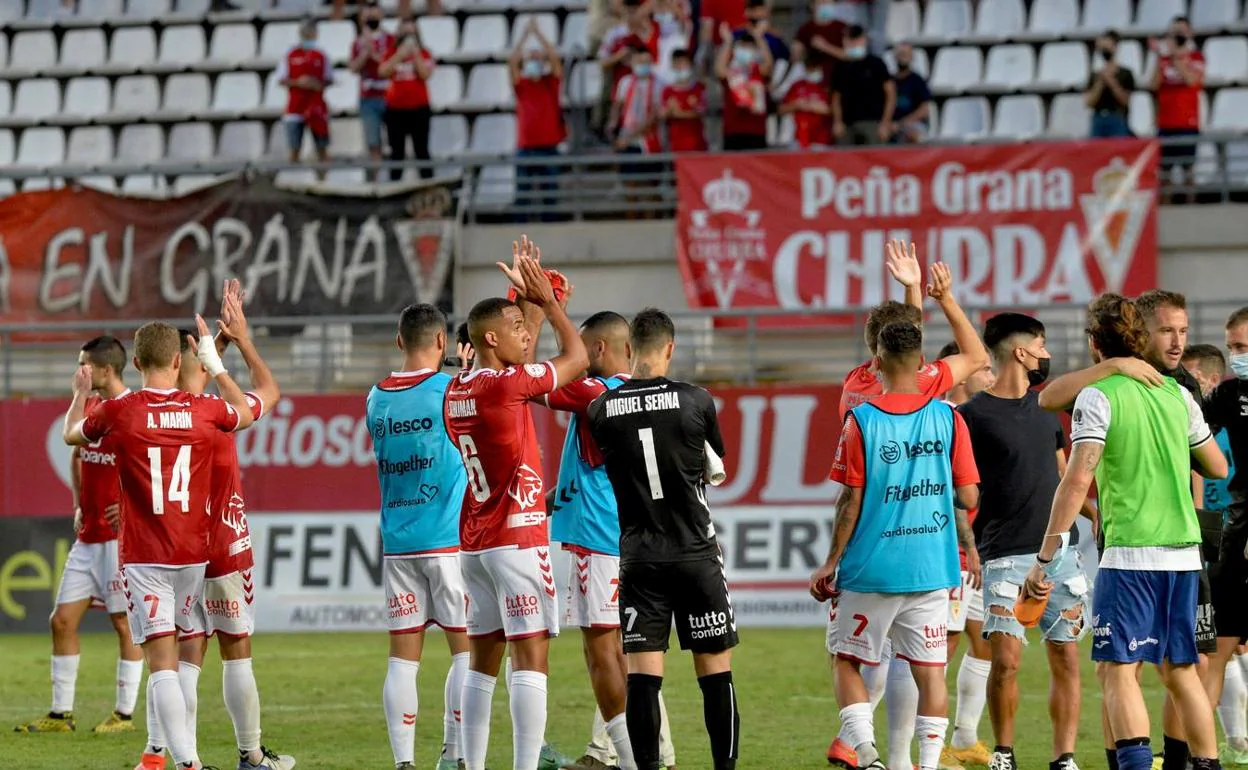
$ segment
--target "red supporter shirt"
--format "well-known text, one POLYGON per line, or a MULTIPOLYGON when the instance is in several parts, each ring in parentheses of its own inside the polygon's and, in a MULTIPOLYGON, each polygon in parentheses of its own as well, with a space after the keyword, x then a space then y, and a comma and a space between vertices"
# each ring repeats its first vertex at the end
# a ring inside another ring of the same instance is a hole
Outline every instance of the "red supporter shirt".
MULTIPOLYGON (((372 33, 372 45, 374 56, 369 58, 359 72, 360 98, 385 98, 389 82, 380 75, 380 64, 397 49, 396 38, 390 33, 379 30, 372 33)), ((351 60, 356 59, 364 50, 366 43, 363 37, 358 37, 353 42, 350 55, 351 60)))
MULTIPOLYGON (((648 37, 643 38, 631 32, 626 24, 620 24, 610 30, 604 38, 599 50, 598 59, 607 59, 638 41, 649 50, 653 61, 659 62, 659 43, 661 35, 661 26, 651 18, 648 37)), ((617 89, 619 81, 626 75, 631 74, 630 56, 625 56, 611 71, 611 82, 612 94, 617 89)))
POLYGON ((561 78, 550 73, 536 79, 521 77, 514 82, 516 103, 517 145, 518 149, 554 148, 566 138, 566 133, 560 101, 561 78))
POLYGON ((765 136, 767 131, 766 84, 757 65, 751 65, 748 73, 733 68, 724 84, 725 90, 722 121, 724 135, 742 135, 765 136), (762 112, 755 111, 761 107, 762 112))
MULTIPOLYGON (((863 488, 866 482, 866 471, 863 440, 855 419, 851 413, 845 420, 830 478, 851 488, 863 488)), ((954 409, 954 438, 951 456, 954 487, 960 487, 979 483, 980 478, 975 462, 968 429, 961 415, 954 409)), ((934 396, 920 394, 885 394, 871 399, 872 405, 888 413, 897 414, 911 413, 925 406, 934 396)))
MULTIPOLYGON (((215 578, 250 569, 255 564, 247 520, 236 443, 233 435, 219 432, 215 434, 212 461, 212 487, 210 496, 209 549, 209 558, 205 577, 215 578)), ((247 393, 254 420, 260 419, 265 409, 263 402, 254 393, 247 393)))
POLYGON ((848 27, 844 22, 837 20, 824 24, 818 24, 812 20, 804 23, 799 29, 794 41, 800 43, 808 52, 811 67, 821 67, 824 71, 824 84, 830 84, 837 60, 830 55, 814 47, 813 42, 816 37, 821 37, 830 44, 836 47, 842 47, 845 35, 848 27))
POLYGON ((183 566, 208 562, 208 532, 214 451, 218 434, 235 431, 239 423, 239 414, 222 399, 210 395, 196 396, 177 390, 143 389, 127 396, 104 402, 83 421, 82 433, 89 442, 111 437, 117 446, 123 516, 120 537, 120 562, 125 565, 183 566))
MULTIPOLYGON (((872 370, 869 362, 852 370, 845 378, 839 407, 839 417, 843 422, 850 410, 862 403, 875 400, 883 394, 883 385, 876 371, 872 370)), ((954 383, 947 363, 942 360, 926 365, 918 371, 918 385, 922 393, 927 396, 940 396, 952 388, 954 383)))
MULTIPOLYGON (((305 49, 300 46, 296 46, 287 53, 286 57, 279 65, 278 80, 287 79, 293 81, 305 76, 312 76, 327 85, 333 81, 333 68, 326 54, 318 48, 305 49)), ((288 88, 286 115, 306 115, 316 110, 327 110, 323 91, 301 88, 293 85, 288 88)))
POLYGON ((669 148, 670 152, 699 152, 707 150, 703 119, 701 115, 705 114, 707 107, 706 87, 700 81, 687 85, 669 85, 663 88, 661 95, 661 103, 665 105, 674 100, 681 109, 698 113, 700 117, 692 118, 670 118, 666 120, 669 148))
MULTIPOLYGON (((85 544, 103 543, 117 539, 118 534, 106 520, 105 511, 109 506, 120 503, 120 485, 118 464, 117 443, 115 437, 107 436, 86 447, 79 447, 80 477, 78 505, 82 514, 82 525, 76 539, 85 544)), ((97 395, 87 399, 85 414, 89 415, 104 402, 97 395)), ((128 389, 115 398, 121 399, 132 393, 128 389)))
POLYGON ((443 407, 449 434, 464 460, 469 482, 460 516, 461 549, 467 553, 506 547, 546 547, 549 541, 539 446, 528 400, 552 392, 557 382, 553 364, 546 362, 511 366, 502 370, 482 369, 459 373, 448 386, 443 407))
POLYGON ((415 109, 429 106, 429 94, 426 80, 422 79, 417 73, 415 62, 418 57, 431 67, 437 64, 430 51, 423 49, 397 63, 385 93, 386 105, 398 109, 415 109))
POLYGON ((1200 130, 1200 96, 1203 90, 1203 82, 1205 67, 1204 57, 1199 50, 1192 50, 1189 54, 1189 68, 1198 73, 1195 84, 1188 85, 1171 56, 1163 57, 1157 62, 1161 72, 1161 79, 1157 95, 1157 125, 1160 130, 1200 130))
MULTIPOLYGON (((795 128, 795 139, 799 146, 806 148, 816 145, 831 145, 831 136, 828 115, 801 110, 793 113, 795 128)), ((828 89, 821 83, 815 83, 805 80, 801 80, 794 83, 790 88, 784 99, 784 104, 792 104, 801 101, 815 100, 827 106, 829 102, 828 89)))
POLYGON ((730 29, 737 29, 747 24, 745 0, 702 0, 701 9, 701 18, 703 22, 711 24, 713 44, 717 46, 722 42, 720 31, 720 24, 727 23, 730 29))

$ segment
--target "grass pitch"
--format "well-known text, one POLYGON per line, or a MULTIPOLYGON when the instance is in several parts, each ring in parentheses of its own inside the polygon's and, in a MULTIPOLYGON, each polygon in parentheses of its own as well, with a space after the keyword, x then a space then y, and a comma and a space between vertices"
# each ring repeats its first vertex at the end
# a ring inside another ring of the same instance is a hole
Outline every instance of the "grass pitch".
MULTIPOLYGON (((277 752, 295 754, 300 769, 319 770, 392 769, 380 698, 387 657, 386 634, 261 634, 253 643, 263 711, 264 742, 277 752)), ((830 684, 822 628, 802 629, 744 629, 734 662, 742 717, 741 758, 737 766, 743 770, 828 767, 823 754, 835 730, 837 709, 830 684)), ((112 711, 116 646, 110 634, 84 635, 76 705, 77 734, 26 735, 11 732, 12 726, 45 713, 50 695, 49 637, 9 635, 0 640, 4 671, 0 682, 0 769, 86 768, 128 770, 135 765, 145 737, 141 698, 134 733, 98 737, 89 730, 112 711)), ((580 756, 588 736, 594 705, 583 663, 578 632, 571 631, 552 643, 548 739, 572 757, 580 756)), ((703 770, 711 767, 699 693, 688 654, 670 653, 664 690, 681 770, 703 770)), ((1016 753, 1024 770, 1047 768, 1051 733, 1047 712, 1048 677, 1041 644, 1034 642, 1025 651, 1016 753)), ((442 734, 442 688, 450 657, 441 638, 434 633, 427 644, 419 679, 420 709, 417 726, 417 766, 434 768, 442 734)), ((211 649, 202 674, 199 701, 199 746, 204 762, 232 770, 237 762, 230 724, 221 697, 221 666, 211 649)), ((1099 721, 1100 698, 1085 643, 1082 716, 1077 758, 1081 768, 1105 768, 1099 721)), ((489 765, 496 770, 511 768, 511 742, 506 690, 500 685, 495 699, 489 765)), ((1160 744, 1160 686, 1155 673, 1145 674, 1155 744, 1160 744)), ((979 735, 991 747, 991 728, 985 712, 979 735)), ((876 717, 882 747, 886 746, 882 705, 876 717)), ((956 670, 951 667, 949 678, 952 695, 956 670)))

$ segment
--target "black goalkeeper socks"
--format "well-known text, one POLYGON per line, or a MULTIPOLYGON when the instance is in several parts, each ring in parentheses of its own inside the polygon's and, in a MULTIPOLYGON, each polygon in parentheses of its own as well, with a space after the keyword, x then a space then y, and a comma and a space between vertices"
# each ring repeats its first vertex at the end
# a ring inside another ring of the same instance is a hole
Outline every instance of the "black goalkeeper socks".
POLYGON ((661 759, 659 737, 661 722, 659 699, 663 678, 658 676, 629 673, 627 679, 626 722, 635 760, 639 770, 661 770, 665 767, 661 759))
POLYGON ((1188 745, 1185 741, 1163 735, 1163 759, 1162 770, 1186 770, 1189 757, 1188 745))
POLYGON ((740 720, 731 670, 720 673, 700 677, 698 681, 703 694, 704 718, 710 741, 715 770, 735 770, 739 742, 740 720))

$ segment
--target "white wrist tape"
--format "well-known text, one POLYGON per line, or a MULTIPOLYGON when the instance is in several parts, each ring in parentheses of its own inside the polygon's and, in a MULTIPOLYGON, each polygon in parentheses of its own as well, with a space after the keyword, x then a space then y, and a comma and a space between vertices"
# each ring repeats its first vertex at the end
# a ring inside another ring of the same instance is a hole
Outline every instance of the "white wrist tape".
POLYGON ((202 364, 213 378, 227 371, 216 348, 215 341, 211 335, 200 337, 197 350, 197 356, 202 364))

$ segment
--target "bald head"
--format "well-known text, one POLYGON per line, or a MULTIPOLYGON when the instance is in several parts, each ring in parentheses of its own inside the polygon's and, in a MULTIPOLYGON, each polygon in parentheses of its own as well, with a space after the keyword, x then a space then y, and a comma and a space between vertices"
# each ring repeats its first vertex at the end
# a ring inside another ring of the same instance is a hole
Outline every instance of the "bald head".
POLYGON ((611 311, 602 311, 591 316, 581 325, 581 336, 589 354, 590 364, 588 372, 591 376, 606 377, 629 370, 631 357, 630 326, 626 318, 619 314, 611 311))

